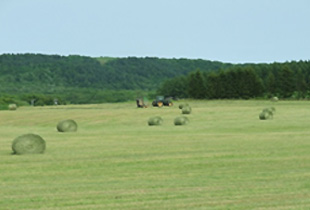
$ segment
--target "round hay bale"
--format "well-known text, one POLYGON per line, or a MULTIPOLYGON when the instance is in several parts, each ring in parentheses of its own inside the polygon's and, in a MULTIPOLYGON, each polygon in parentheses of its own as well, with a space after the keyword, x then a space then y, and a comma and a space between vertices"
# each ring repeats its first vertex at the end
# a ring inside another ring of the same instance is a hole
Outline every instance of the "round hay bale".
POLYGON ((174 125, 185 125, 189 123, 189 119, 187 117, 183 116, 175 118, 174 123, 174 125))
POLYGON ((269 114, 269 115, 273 115, 273 111, 271 109, 267 108, 266 108, 261 111, 269 114))
POLYGON ((184 106, 182 109, 182 114, 190 114, 192 110, 193 109, 189 106, 184 106))
POLYGON ((60 132, 76 132, 77 130, 77 124, 74 120, 68 119, 70 120, 65 120, 58 123, 57 126, 57 130, 60 132))
POLYGON ((45 140, 41 137, 39 135, 33 134, 25 134, 14 139, 12 145, 12 149, 14 154, 19 154, 17 155, 26 154, 37 154, 44 153, 46 146, 45 140))
POLYGON ((156 117, 152 117, 148 120, 148 124, 149 126, 160 125, 162 124, 163 120, 161 117, 157 116, 156 117))
POLYGON ((9 104, 8 107, 9 110, 16 110, 17 109, 17 105, 15 104, 9 104))
POLYGON ((268 111, 262 111, 259 115, 259 119, 261 120, 265 120, 273 118, 273 113, 268 111))
POLYGON ((273 115, 275 112, 276 111, 274 107, 267 107, 269 108, 265 108, 261 111, 266 112, 267 112, 271 115, 273 115))
POLYGON ((271 100, 273 102, 278 102, 279 100, 279 98, 277 97, 272 97, 271 100))
POLYGON ((180 104, 179 107, 179 109, 181 109, 186 106, 190 106, 186 103, 182 104, 180 104))

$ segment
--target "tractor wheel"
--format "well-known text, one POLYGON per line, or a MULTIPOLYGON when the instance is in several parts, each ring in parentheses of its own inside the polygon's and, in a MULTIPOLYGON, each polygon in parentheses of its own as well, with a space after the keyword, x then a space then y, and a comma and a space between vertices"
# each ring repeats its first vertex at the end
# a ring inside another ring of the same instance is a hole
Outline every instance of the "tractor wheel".
POLYGON ((169 107, 173 106, 173 103, 171 102, 170 101, 168 105, 169 107))
POLYGON ((163 106, 163 102, 157 102, 158 107, 162 107, 163 106))

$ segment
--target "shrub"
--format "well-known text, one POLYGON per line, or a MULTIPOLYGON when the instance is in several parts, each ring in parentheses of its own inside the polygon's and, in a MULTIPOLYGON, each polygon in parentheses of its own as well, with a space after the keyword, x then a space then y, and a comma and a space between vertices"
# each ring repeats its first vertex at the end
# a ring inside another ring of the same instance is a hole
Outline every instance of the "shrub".
POLYGON ((77 130, 77 124, 74 120, 68 119, 70 120, 65 120, 58 123, 57 126, 57 130, 60 132, 76 132, 77 130))
POLYGON ((20 154, 18 155, 25 154, 37 154, 44 153, 46 146, 45 140, 41 137, 39 135, 33 134, 25 134, 14 139, 12 145, 13 154, 20 154))

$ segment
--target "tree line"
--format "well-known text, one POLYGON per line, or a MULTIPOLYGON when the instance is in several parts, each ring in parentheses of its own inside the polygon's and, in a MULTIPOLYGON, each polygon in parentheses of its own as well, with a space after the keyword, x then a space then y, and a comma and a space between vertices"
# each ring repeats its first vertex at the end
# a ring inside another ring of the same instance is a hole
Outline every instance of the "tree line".
POLYGON ((26 105, 32 102, 36 105, 53 105, 56 99, 59 104, 75 104, 96 103, 129 101, 141 96, 145 96, 151 99, 158 95, 172 96, 182 98, 214 99, 223 98, 248 98, 277 96, 283 98, 308 98, 310 88, 310 61, 296 61, 283 63, 261 64, 234 64, 198 59, 169 59, 152 57, 136 58, 138 57, 117 58, 103 57, 95 58, 77 55, 64 56, 56 55, 30 54, 1 54, 0 59, 0 107, 7 107, 7 103, 15 103, 19 105, 26 105))
POLYGON ((163 83, 157 91, 158 94, 182 98, 207 99, 238 99, 261 98, 268 98, 274 96, 285 98, 304 99, 310 97, 310 61, 302 61, 296 62, 293 62, 266 64, 252 64, 236 65, 225 70, 209 72, 201 72, 199 69, 190 73, 186 76, 182 76, 167 80, 163 83))

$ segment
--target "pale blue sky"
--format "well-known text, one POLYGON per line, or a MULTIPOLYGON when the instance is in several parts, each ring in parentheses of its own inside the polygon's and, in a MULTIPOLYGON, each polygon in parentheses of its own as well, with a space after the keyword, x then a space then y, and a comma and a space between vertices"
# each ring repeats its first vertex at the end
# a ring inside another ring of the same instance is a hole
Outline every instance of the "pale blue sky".
POLYGON ((65 55, 76 54, 96 57, 103 56, 122 57, 135 56, 139 57, 184 58, 197 58, 237 63, 254 62, 281 62, 295 60, 310 60, 310 0, 0 0, 0 54, 7 53, 36 53, 65 55))

